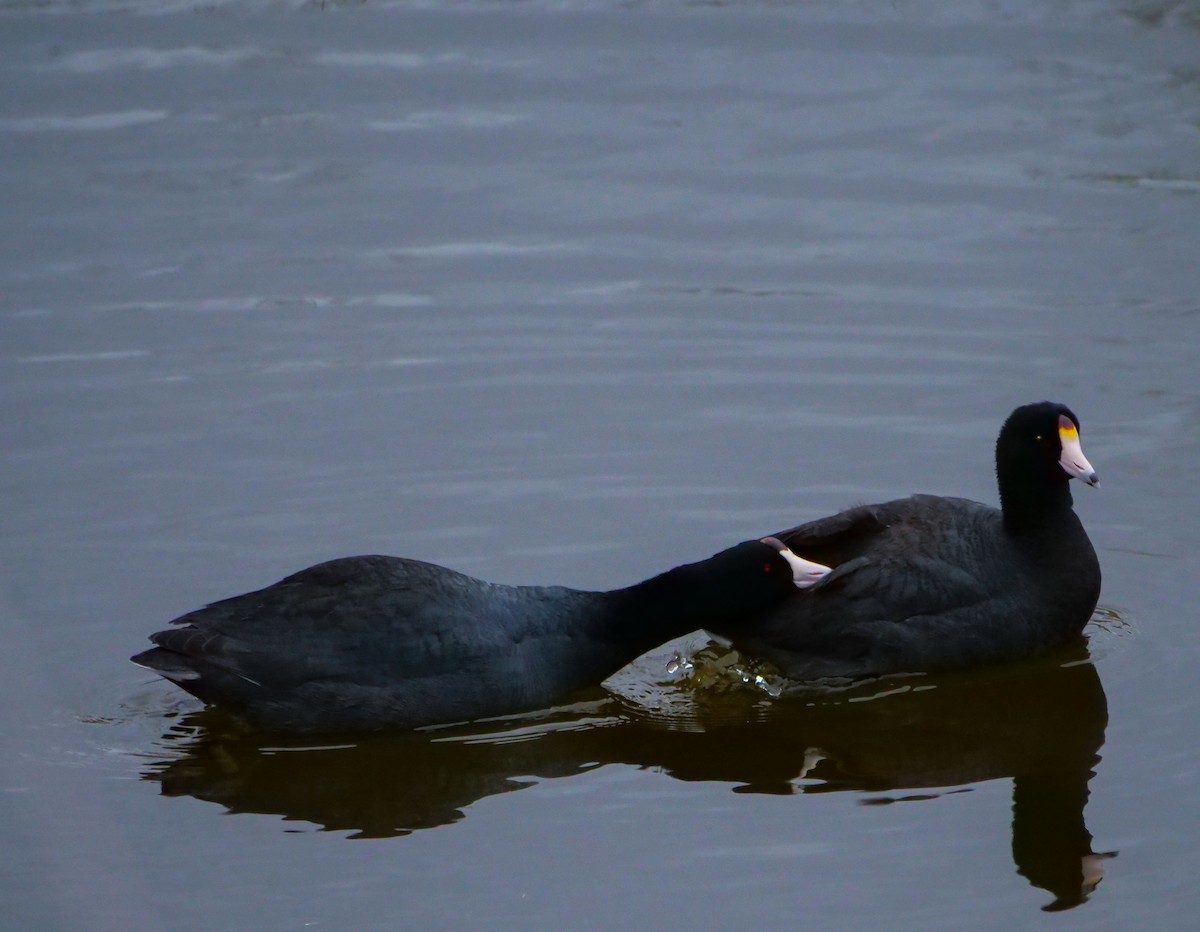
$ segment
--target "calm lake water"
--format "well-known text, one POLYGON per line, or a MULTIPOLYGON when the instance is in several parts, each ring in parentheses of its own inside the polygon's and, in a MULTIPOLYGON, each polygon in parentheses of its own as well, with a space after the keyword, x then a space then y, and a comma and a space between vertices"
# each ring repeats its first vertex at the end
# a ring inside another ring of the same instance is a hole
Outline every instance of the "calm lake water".
POLYGON ((1043 0, 759 3, 361 3, 0 0, 0 559, 1 911, 10 929, 721 929, 1192 928, 1199 905, 1200 697, 1196 597, 1200 568, 1200 8, 1195 3, 1043 0), (1088 652, 839 696, 773 698, 741 660, 695 636, 660 649, 569 706, 500 721, 316 747, 236 735, 224 719, 126 661, 166 619, 336 555, 379 552, 419 557, 497 581, 610 588, 851 504, 927 490, 994 501, 994 434, 1013 405, 1047 397, 1072 405, 1103 488, 1075 492, 1106 576, 1088 652))

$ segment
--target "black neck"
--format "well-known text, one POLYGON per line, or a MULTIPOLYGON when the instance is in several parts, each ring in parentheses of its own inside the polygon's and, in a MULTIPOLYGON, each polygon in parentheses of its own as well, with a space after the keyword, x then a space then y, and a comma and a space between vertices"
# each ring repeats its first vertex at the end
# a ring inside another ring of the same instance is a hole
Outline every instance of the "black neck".
POLYGON ((706 604, 705 575, 692 564, 673 569, 636 585, 609 593, 613 615, 613 631, 639 653, 704 626, 704 620, 712 608, 706 604))
POLYGON ((734 554, 739 548, 730 550, 704 561, 677 567, 636 585, 608 593, 610 613, 608 623, 615 635, 640 653, 674 638, 711 625, 727 624, 740 618, 753 616, 775 602, 775 597, 752 585, 741 585, 730 579, 731 573, 725 563, 745 559, 734 554))
POLYGON ((1005 525, 1012 532, 1032 531, 1059 523, 1073 515, 1073 499, 1069 485, 1069 478, 1056 461, 1050 462, 1014 451, 1006 452, 1001 445, 997 448, 997 473, 1000 499, 1005 525))

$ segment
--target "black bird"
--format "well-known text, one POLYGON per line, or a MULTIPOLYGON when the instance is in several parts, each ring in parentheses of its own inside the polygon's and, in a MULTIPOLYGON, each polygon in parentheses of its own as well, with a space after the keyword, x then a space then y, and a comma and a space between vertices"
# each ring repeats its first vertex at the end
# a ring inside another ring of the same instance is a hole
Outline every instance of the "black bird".
POLYGON ((1064 405, 1044 402, 1018 407, 1003 425, 995 448, 1000 510, 966 499, 924 495, 859 507, 775 534, 788 547, 835 569, 807 592, 795 593, 775 609, 745 625, 716 625, 708 629, 746 652, 767 658, 789 677, 801 681, 961 668, 1027 657, 1076 639, 1093 612, 1100 592, 1101 574, 1095 551, 1072 506, 1071 477, 1096 487, 1099 479, 1080 449, 1078 418, 1064 405))
POLYGON ((257 591, 220 601, 174 620, 173 627, 150 636, 156 646, 131 658, 208 703, 222 707, 252 725, 269 731, 299 733, 401 729, 473 719, 551 705, 577 689, 598 684, 645 651, 694 629, 715 625, 729 629, 783 601, 786 596, 819 580, 829 569, 800 559, 776 539, 746 541, 701 562, 675 568, 632 587, 607 592, 492 584, 437 565, 389 556, 354 556, 319 564, 257 591))

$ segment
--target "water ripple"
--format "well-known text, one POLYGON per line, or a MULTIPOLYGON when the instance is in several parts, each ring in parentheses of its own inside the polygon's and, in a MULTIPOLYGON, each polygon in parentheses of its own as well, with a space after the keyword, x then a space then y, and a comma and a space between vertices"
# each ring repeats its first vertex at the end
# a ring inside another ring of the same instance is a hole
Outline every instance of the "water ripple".
POLYGON ((137 109, 131 110, 73 116, 48 115, 44 116, 0 119, 0 131, 31 133, 47 131, 101 131, 145 124, 164 120, 170 115, 168 110, 147 110, 137 109))
POLYGON ((259 48, 216 49, 200 47, 184 47, 172 49, 135 48, 95 49, 64 55, 49 64, 37 66, 38 71, 63 71, 75 74, 94 74, 125 69, 158 70, 175 67, 202 66, 225 67, 256 59, 270 58, 269 53, 259 48))

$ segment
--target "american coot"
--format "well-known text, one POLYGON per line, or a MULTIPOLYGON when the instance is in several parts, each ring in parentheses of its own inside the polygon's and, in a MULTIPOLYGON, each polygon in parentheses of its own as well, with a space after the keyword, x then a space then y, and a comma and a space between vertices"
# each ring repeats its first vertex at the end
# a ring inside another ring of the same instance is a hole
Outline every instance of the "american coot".
POLYGON ((1081 451, 1078 418, 1064 405, 1046 402, 1017 407, 1001 429, 995 451, 1001 510, 965 499, 922 495, 853 509, 776 534, 789 548, 835 568, 820 583, 745 626, 717 625, 708 629, 748 653, 766 657, 792 679, 807 680, 948 669, 1027 657, 1078 637, 1097 603, 1102 578, 1096 554, 1075 512, 1068 482, 1075 477, 1094 487, 1099 479, 1081 451))
POLYGON ((775 538, 745 542, 700 562, 675 568, 632 587, 604 593, 560 587, 508 586, 488 583, 437 565, 389 556, 354 556, 315 565, 262 590, 223 600, 174 620, 173 627, 150 636, 156 646, 131 658, 206 702, 223 707, 253 725, 270 731, 302 733, 413 728, 548 706, 578 688, 595 685, 650 648, 700 627, 731 628, 818 581, 829 569, 799 558, 775 538))

